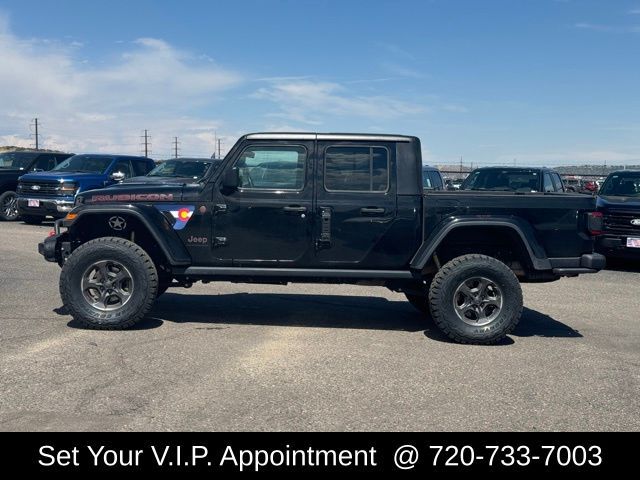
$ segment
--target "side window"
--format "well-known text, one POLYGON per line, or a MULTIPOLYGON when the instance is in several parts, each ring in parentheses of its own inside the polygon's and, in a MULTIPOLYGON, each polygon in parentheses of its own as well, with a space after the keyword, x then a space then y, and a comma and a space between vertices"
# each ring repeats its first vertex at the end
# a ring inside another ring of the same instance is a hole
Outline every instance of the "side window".
POLYGON ((302 190, 305 184, 305 177, 307 154, 306 148, 302 146, 256 146, 249 147, 243 151, 235 165, 238 169, 241 182, 240 188, 245 189, 292 190, 302 190))
POLYGON ((552 182, 551 175, 545 171, 544 176, 544 180, 543 191, 546 192, 553 192, 555 191, 554 186, 552 182))
POLYGON ((143 176, 147 174, 150 170, 148 162, 139 160, 132 160, 132 164, 135 176, 143 176))
POLYGON ((116 163, 112 171, 113 172, 121 172, 125 174, 125 178, 129 178, 133 176, 131 166, 129 160, 125 159, 121 159, 116 162, 116 163))
POLYGON ((327 147, 325 155, 325 165, 324 186, 327 191, 374 192, 382 193, 388 191, 389 181, 389 156, 387 148, 377 147, 356 147, 352 146, 344 147, 327 147))
POLYGON ((553 175, 552 173, 552 178, 554 185, 555 191, 562 192, 564 191, 563 184, 559 174, 555 173, 553 175))
POLYGON ((423 184, 423 189, 429 190, 434 189, 434 186, 432 182, 432 178, 430 174, 430 172, 426 171, 423 170, 422 174, 423 184))
POLYGON ((438 190, 442 190, 443 188, 443 183, 442 178, 439 172, 435 171, 431 172, 432 177, 432 181, 434 189, 438 190))
POLYGON ((49 155, 41 155, 34 164, 33 169, 46 171, 50 170, 56 166, 55 158, 49 155))

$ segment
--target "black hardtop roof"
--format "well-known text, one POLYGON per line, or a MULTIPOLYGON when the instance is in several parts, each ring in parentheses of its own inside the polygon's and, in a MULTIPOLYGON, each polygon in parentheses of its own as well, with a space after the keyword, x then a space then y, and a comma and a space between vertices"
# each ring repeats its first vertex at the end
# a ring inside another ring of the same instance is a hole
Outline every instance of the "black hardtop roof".
POLYGON ((333 140, 356 141, 384 141, 409 142, 419 140, 414 136, 387 134, 359 133, 329 133, 307 132, 256 132, 248 134, 243 137, 250 140, 266 140, 270 139, 277 140, 333 140))

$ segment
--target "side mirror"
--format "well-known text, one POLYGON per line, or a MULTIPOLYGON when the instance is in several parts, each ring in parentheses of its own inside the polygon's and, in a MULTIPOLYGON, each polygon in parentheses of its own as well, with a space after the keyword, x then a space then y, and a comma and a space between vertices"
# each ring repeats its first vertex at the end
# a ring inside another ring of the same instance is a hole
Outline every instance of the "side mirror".
POLYGON ((238 189, 241 184, 240 180, 239 171, 238 167, 234 167, 227 170, 224 174, 222 180, 222 185, 223 189, 230 190, 234 190, 238 189))
POLYGON ((112 173, 111 174, 109 178, 114 181, 116 182, 120 182, 124 180, 126 176, 124 172, 116 171, 112 173))

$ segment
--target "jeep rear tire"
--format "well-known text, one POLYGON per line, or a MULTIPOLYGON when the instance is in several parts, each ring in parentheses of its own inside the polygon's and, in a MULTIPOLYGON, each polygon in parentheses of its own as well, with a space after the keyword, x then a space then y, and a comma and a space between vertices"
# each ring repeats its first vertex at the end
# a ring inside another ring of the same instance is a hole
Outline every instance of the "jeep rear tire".
POLYGON ((68 258, 63 266, 60 277, 60 291, 63 303, 74 319, 80 322, 87 327, 97 329, 122 329, 131 327, 143 318, 152 306, 158 292, 158 275, 153 261, 141 247, 134 243, 118 237, 102 237, 88 242, 77 248, 68 258))
POLYGON ((429 302, 432 316, 437 326, 450 338, 459 343, 492 344, 499 342, 516 327, 521 315, 523 306, 522 291, 517 277, 505 264, 494 258, 477 254, 470 254, 455 258, 444 265, 436 275, 429 291, 429 302))
POLYGON ((16 220, 19 216, 17 208, 17 194, 12 191, 6 191, 0 195, 0 220, 11 221, 16 220))

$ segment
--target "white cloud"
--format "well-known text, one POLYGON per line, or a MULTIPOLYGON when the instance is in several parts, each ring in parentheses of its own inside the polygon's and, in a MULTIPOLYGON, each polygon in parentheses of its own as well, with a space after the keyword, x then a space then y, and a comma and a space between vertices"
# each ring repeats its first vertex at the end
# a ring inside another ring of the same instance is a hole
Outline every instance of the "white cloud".
POLYGON ((354 94, 338 83, 307 80, 299 81, 276 81, 265 87, 259 89, 253 94, 254 98, 268 100, 278 105, 280 109, 277 113, 272 113, 268 116, 283 118, 292 121, 310 125, 318 125, 323 123, 325 118, 336 117, 362 117, 376 119, 391 119, 421 113, 425 111, 424 107, 386 96, 380 95, 360 96, 354 94))
POLYGON ((200 118, 192 112, 214 104, 226 90, 243 82, 240 74, 216 65, 212 60, 179 49, 160 39, 144 38, 119 45, 120 54, 114 58, 107 58, 93 63, 82 60, 82 43, 76 39, 67 44, 61 42, 19 38, 10 31, 6 16, 0 15, 0 117, 0 141, 7 144, 30 145, 28 126, 31 119, 38 116, 42 123, 43 147, 75 151, 111 151, 127 153, 139 153, 139 132, 144 128, 151 130, 160 154, 169 153, 170 139, 175 135, 180 136, 185 149, 204 154, 213 150, 213 130, 222 128, 222 121, 200 118), (211 129, 211 136, 202 132, 203 125, 211 129))

